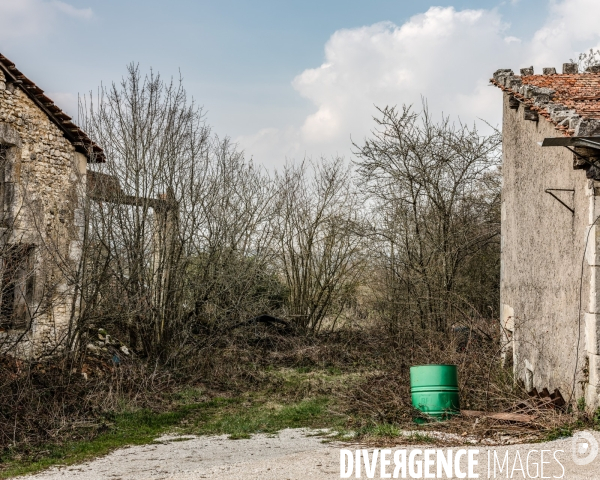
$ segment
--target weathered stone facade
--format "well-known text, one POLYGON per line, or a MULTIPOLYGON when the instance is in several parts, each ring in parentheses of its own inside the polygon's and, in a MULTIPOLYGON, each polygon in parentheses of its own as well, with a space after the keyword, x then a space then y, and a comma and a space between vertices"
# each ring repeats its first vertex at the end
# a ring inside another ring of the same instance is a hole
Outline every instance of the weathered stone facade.
MULTIPOLYGON (((0 229, 0 256, 2 260, 2 297, 0 301, 0 349, 18 352, 21 356, 36 356, 54 351, 63 342, 76 306, 75 291, 76 273, 81 254, 81 244, 84 224, 83 207, 88 156, 84 154, 75 141, 67 138, 61 120, 69 118, 54 107, 63 117, 56 116, 44 107, 20 80, 11 75, 5 64, 0 65, 0 99, 0 145, 4 153, 0 174, 4 217, 0 229), (13 305, 20 305, 19 319, 13 305)), ((37 95, 44 96, 42 91, 30 82, 37 95)))
POLYGON ((533 69, 524 69, 519 77, 509 70, 497 71, 492 82, 504 90, 501 289, 501 326, 504 338, 504 359, 513 363, 515 376, 529 389, 559 389, 567 401, 584 398, 589 409, 600 407, 600 183, 594 168, 594 149, 575 148, 576 154, 564 147, 541 147, 544 139, 590 137, 600 134, 600 122, 595 117, 598 107, 584 96, 599 98, 600 78, 594 73, 577 74, 575 65, 565 64, 565 75, 556 75, 555 69, 545 69, 548 79, 533 75, 533 69), (587 90, 584 95, 573 95, 573 104, 564 91, 557 94, 556 90, 533 86, 527 82, 542 84, 583 84, 587 90))

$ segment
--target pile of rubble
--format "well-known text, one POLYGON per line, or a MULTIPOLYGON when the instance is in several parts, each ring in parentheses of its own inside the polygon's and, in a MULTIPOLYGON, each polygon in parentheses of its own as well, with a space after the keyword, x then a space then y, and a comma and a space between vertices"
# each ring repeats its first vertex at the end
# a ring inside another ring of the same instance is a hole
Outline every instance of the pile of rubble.
MULTIPOLYGON (((127 345, 112 336, 103 328, 97 329, 97 339, 89 342, 86 347, 88 355, 88 361, 93 357, 113 367, 117 367, 128 358, 134 357, 127 345)), ((98 371, 98 368, 92 368, 89 361, 80 370, 85 380, 94 371, 98 371)))

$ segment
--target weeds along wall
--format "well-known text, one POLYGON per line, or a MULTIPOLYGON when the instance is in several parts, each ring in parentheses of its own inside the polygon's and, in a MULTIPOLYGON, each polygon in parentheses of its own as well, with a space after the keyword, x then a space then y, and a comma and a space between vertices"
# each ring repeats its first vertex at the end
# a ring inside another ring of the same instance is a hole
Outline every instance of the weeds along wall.
POLYGON ((82 200, 85 187, 86 158, 64 137, 63 133, 18 85, 8 83, 4 75, 0 70, 0 145, 4 153, 0 170, 0 204, 2 216, 0 230, 1 283, 0 314, 0 350, 17 352, 19 356, 36 356, 53 351, 64 339, 67 332, 74 300, 74 281, 80 257, 80 246, 83 224, 82 200))

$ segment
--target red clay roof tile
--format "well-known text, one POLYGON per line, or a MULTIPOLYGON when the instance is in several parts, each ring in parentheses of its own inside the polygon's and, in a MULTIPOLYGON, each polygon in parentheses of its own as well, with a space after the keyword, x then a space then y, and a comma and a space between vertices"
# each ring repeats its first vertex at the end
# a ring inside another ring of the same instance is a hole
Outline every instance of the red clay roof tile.
MULTIPOLYGON (((529 75, 520 77, 523 85, 551 89, 555 92, 551 96, 551 103, 562 105, 575 112, 583 118, 594 119, 600 119, 600 73, 583 73, 575 74, 529 75)), ((493 84, 514 95, 522 102, 529 105, 543 116, 556 125, 558 130, 565 131, 568 135, 574 132, 563 125, 559 125, 551 119, 550 113, 542 106, 533 106, 534 100, 525 97, 513 89, 504 86, 492 79, 493 84)))

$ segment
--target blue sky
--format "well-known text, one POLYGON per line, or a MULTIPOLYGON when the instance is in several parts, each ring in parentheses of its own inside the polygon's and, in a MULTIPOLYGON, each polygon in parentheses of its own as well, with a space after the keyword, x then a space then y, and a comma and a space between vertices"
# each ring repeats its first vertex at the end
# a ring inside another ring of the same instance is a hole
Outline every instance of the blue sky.
POLYGON ((300 160, 305 156, 350 155, 350 138, 360 141, 372 126, 373 105, 419 103, 421 95, 427 97, 431 111, 440 111, 470 122, 482 117, 496 125, 500 120, 500 94, 486 84, 496 67, 559 66, 580 51, 600 44, 599 2, 595 0, 439 1, 434 3, 397 0, 320 0, 291 1, 279 0, 162 1, 156 0, 0 0, 0 50, 49 94, 57 104, 73 114, 78 95, 95 89, 100 84, 120 79, 128 62, 139 62, 144 71, 151 67, 168 77, 182 72, 186 88, 207 111, 207 120, 219 135, 230 135, 256 162, 271 166, 281 165, 286 159, 300 160))

